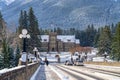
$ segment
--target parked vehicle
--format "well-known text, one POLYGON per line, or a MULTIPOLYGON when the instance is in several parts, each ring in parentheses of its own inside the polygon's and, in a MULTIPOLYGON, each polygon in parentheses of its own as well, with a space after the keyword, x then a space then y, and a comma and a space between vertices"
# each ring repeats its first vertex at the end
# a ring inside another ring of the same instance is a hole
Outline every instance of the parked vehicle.
POLYGON ((72 61, 70 60, 66 60, 65 63, 65 65, 73 65, 72 61))
POLYGON ((84 66, 84 64, 82 60, 76 60, 74 63, 74 65, 80 66, 84 66))

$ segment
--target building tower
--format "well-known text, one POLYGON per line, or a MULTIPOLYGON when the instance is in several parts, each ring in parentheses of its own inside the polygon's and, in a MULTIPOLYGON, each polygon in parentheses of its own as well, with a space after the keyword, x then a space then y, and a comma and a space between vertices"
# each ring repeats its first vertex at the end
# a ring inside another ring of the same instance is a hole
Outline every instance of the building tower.
POLYGON ((56 52, 57 50, 57 33, 51 32, 49 35, 49 51, 56 52))

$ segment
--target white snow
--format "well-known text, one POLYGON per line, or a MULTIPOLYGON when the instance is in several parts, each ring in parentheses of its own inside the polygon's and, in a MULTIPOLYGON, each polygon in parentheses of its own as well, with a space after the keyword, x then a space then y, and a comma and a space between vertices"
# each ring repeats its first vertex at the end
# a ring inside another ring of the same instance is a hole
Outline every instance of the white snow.
MULTIPOLYGON (((80 43, 79 39, 75 39, 75 35, 57 35, 57 39, 58 39, 64 42, 73 42, 79 44, 80 43)), ((41 42, 49 42, 49 35, 41 35, 41 42)))
POLYGON ((69 80, 69 77, 64 75, 65 74, 61 73, 62 72, 57 69, 51 66, 49 66, 51 69, 52 70, 59 76, 61 80, 69 80))
POLYGON ((75 44, 80 44, 80 40, 78 39, 77 38, 75 42, 77 43, 75 44))
POLYGON ((53 6, 64 7, 64 5, 63 1, 60 0, 60 1, 53 5, 53 6))
POLYGON ((27 54, 25 53, 23 53, 20 59, 22 62, 26 62, 26 58, 27 54))
POLYGON ((15 1, 16 0, 3 0, 1 1, 6 1, 4 2, 8 5, 15 1))
POLYGON ((94 56, 93 61, 100 62, 104 62, 104 57, 95 57, 94 56))
POLYGON ((49 42, 49 35, 41 35, 41 42, 49 42))
POLYGON ((61 62, 65 62, 65 61, 70 59, 71 55, 70 52, 60 52, 60 54, 59 54, 56 52, 50 52, 50 54, 48 54, 45 52, 40 52, 40 55, 42 56, 40 56, 43 61, 45 60, 45 57, 47 57, 48 61, 53 62, 57 62, 57 58, 54 56, 59 55, 60 56, 60 60, 61 62))
POLYGON ((37 77, 37 73, 38 73, 41 66, 38 67, 38 68, 32 76, 30 80, 35 80, 35 77, 37 77))
POLYGON ((9 69, 7 68, 0 70, 0 75, 5 73, 8 72, 19 69, 23 67, 25 67, 25 65, 21 65, 23 66, 19 66, 12 68, 9 69))
POLYGON ((63 35, 65 36, 61 35, 57 35, 57 39, 58 39, 64 42, 75 42, 76 38, 75 40, 75 35, 63 35))
POLYGON ((34 0, 24 0, 22 4, 23 5, 31 2, 32 1, 34 0))

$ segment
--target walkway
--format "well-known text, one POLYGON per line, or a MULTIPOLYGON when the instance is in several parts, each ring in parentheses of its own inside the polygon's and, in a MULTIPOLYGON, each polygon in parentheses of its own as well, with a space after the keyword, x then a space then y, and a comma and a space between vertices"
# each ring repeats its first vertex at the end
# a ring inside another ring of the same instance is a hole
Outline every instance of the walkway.
POLYGON ((52 71, 50 67, 45 65, 40 65, 39 67, 33 76, 32 76, 30 80, 61 80, 58 76, 58 75, 53 72, 55 71, 52 71))

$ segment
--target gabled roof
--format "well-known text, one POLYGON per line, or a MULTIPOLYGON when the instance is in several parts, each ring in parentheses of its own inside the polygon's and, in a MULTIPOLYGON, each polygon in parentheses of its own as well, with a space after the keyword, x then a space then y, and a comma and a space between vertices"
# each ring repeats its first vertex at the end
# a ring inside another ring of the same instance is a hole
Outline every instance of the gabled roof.
POLYGON ((75 42, 77 43, 75 44, 80 44, 80 40, 78 39, 77 38, 75 42))
POLYGON ((75 42, 75 35, 57 35, 57 39, 58 39, 64 42, 75 42))
MULTIPOLYGON (((81 44, 80 43, 79 39, 75 39, 75 35, 57 35, 57 39, 62 41, 63 42, 73 42, 77 44, 81 44)), ((41 35, 41 42, 49 42, 49 35, 41 35)))
POLYGON ((49 35, 41 35, 41 42, 49 42, 49 35))

